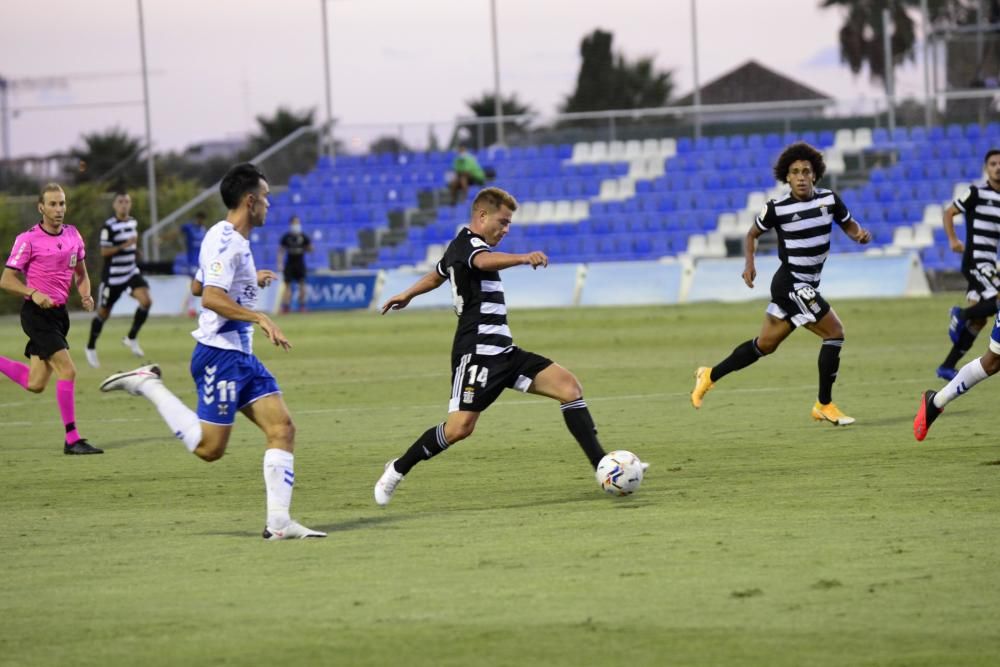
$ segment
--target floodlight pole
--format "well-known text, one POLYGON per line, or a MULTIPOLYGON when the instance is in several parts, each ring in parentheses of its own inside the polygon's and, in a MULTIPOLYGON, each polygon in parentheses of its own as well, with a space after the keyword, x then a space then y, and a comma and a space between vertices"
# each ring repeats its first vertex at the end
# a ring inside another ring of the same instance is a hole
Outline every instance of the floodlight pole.
MULTIPOLYGON (((145 127, 147 159, 147 173, 148 195, 150 211, 150 227, 155 226, 158 222, 157 195, 155 172, 155 163, 151 131, 151 122, 147 64, 144 29, 143 0, 137 0, 142 73, 143 89, 143 99, 145 115, 145 127)), ((153 261, 160 261, 159 237, 154 238, 153 253, 153 261)))
POLYGON ((894 66, 892 57, 890 29, 891 21, 889 9, 882 9, 882 17, 883 37, 885 58, 884 75, 886 92, 888 129, 890 136, 894 133, 895 127, 895 107, 894 70, 894 66))
POLYGON ((327 0, 320 0, 321 5, 322 19, 324 65, 325 100, 326 120, 324 134, 326 154, 332 158, 335 156, 335 149, 333 135, 332 100, 330 70, 330 63, 327 8, 327 0))
POLYGON ((10 141, 10 129, 9 106, 8 96, 9 84, 8 80, 0 76, 0 148, 2 148, 2 156, 3 160, 10 160, 11 156, 10 141))
POLYGON ((697 0, 691 0, 690 4, 691 8, 692 59, 693 69, 693 82, 694 90, 693 95, 695 138, 701 138, 701 96, 699 76, 699 60, 698 43, 697 12, 696 8, 697 0))
POLYGON ((924 42, 923 47, 923 67, 924 89, 924 116, 925 126, 928 130, 932 123, 932 106, 930 75, 930 42, 931 36, 929 10, 927 0, 921 0, 922 29, 924 42))
POLYGON ((490 0, 492 44, 494 77, 494 94, 495 98, 494 111, 497 138, 496 140, 498 145, 504 145, 505 141, 503 123, 503 114, 500 81, 497 26, 496 11, 496 0, 490 0))

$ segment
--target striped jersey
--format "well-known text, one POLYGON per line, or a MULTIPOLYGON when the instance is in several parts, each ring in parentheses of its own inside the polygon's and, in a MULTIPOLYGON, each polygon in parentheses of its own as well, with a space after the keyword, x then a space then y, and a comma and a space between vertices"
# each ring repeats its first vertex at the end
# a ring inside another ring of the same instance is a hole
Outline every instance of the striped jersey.
MULTIPOLYGON (((109 257, 105 258, 101 281, 105 285, 115 286, 124 285, 134 275, 139 274, 136 258, 137 244, 128 248, 124 248, 109 257)), ((114 216, 105 221, 101 231, 100 244, 102 248, 108 248, 119 245, 130 239, 138 239, 137 221, 131 217, 126 220, 120 220, 114 216)))
POLYGON ((784 198, 769 200, 762 209, 756 219, 756 225, 762 232, 774 228, 778 237, 778 250, 781 266, 778 273, 791 280, 792 288, 811 287, 815 289, 819 286, 821 273, 830 250, 833 222, 842 227, 852 220, 851 214, 838 195, 831 190, 816 188, 811 199, 801 202, 789 192, 784 198))
POLYGON ((467 353, 490 356, 499 355, 513 348, 512 336, 508 325, 503 286, 498 271, 482 271, 473 266, 473 259, 478 253, 491 252, 491 247, 484 238, 464 227, 447 247, 443 257, 436 265, 437 274, 450 280, 455 312, 459 319, 452 350, 453 360, 467 353))
POLYGON ((969 270, 983 264, 995 265, 997 260, 998 242, 1000 242, 1000 194, 990 186, 988 182, 970 186, 963 195, 954 201, 954 205, 964 214, 966 225, 966 241, 962 261, 962 270, 969 270))

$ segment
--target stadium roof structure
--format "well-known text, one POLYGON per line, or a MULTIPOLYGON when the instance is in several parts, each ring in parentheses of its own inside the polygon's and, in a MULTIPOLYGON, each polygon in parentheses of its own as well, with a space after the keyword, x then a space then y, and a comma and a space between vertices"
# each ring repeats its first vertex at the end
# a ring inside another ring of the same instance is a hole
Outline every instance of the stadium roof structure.
MULTIPOLYGON (((833 103, 833 98, 806 85, 793 80, 753 60, 749 60, 745 63, 701 87, 701 105, 750 103, 779 101, 808 101, 813 100, 824 103, 833 103)), ((674 102, 680 106, 693 104, 693 92, 674 102)))

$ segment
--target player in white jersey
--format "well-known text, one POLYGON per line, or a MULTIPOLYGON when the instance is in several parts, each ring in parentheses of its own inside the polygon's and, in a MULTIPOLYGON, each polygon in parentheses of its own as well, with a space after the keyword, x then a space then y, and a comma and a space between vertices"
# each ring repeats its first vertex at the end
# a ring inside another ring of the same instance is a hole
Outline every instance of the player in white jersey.
POLYGON ((252 352, 253 324, 257 325, 274 345, 288 350, 292 345, 270 318, 255 310, 259 288, 266 287, 277 276, 270 270, 257 271, 250 247, 249 237, 251 230, 264 224, 269 206, 267 178, 253 165, 245 162, 231 168, 219 187, 229 215, 208 230, 200 251, 199 273, 191 289, 202 298, 203 309, 194 338, 198 341, 192 355, 191 370, 198 392, 198 412, 192 411, 164 386, 156 364, 109 376, 101 385, 101 391, 121 390, 150 399, 173 432, 189 450, 206 461, 217 461, 225 452, 237 411, 241 412, 265 433, 267 442, 263 465, 268 515, 262 537, 272 540, 326 536, 323 532, 311 530, 292 520, 289 514, 294 479, 293 458, 295 428, 276 381, 252 352))

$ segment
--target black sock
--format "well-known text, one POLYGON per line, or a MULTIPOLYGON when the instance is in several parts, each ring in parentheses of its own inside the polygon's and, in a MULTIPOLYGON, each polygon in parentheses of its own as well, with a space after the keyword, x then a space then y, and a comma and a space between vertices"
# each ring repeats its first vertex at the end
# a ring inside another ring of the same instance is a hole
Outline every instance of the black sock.
POLYGON ((942 367, 954 369, 961 358, 971 349, 979 331, 971 331, 966 325, 961 325, 958 343, 954 345, 942 364, 942 367))
POLYGON ((444 422, 425 431, 394 464, 395 470, 401 474, 405 475, 419 462, 433 457, 447 449, 449 445, 444 436, 444 422))
POLYGON ((139 306, 135 312, 132 325, 130 330, 128 333, 128 338, 134 340, 137 336, 140 329, 147 318, 149 311, 139 306))
POLYGON ((731 354, 725 359, 714 367, 711 372, 710 378, 712 382, 716 382, 729 373, 740 370, 754 363, 765 354, 757 347, 757 338, 746 341, 735 348, 731 354))
POLYGON ((832 387, 836 379, 839 368, 841 348, 845 339, 839 338, 823 339, 818 359, 819 377, 819 385, 818 402, 823 405, 829 404, 832 400, 832 387))
POLYGON ((568 429, 577 441, 592 465, 596 469, 600 461, 606 455, 597 437, 597 431, 596 427, 585 402, 582 398, 560 405, 568 429))
POLYGON ((992 298, 990 299, 983 299, 971 306, 962 310, 962 318, 966 320, 973 320, 990 318, 998 312, 998 306, 997 299, 992 298))
POLYGON ((91 323, 90 333, 86 348, 91 349, 95 348, 97 340, 103 328, 104 320, 97 316, 95 316, 91 323))

